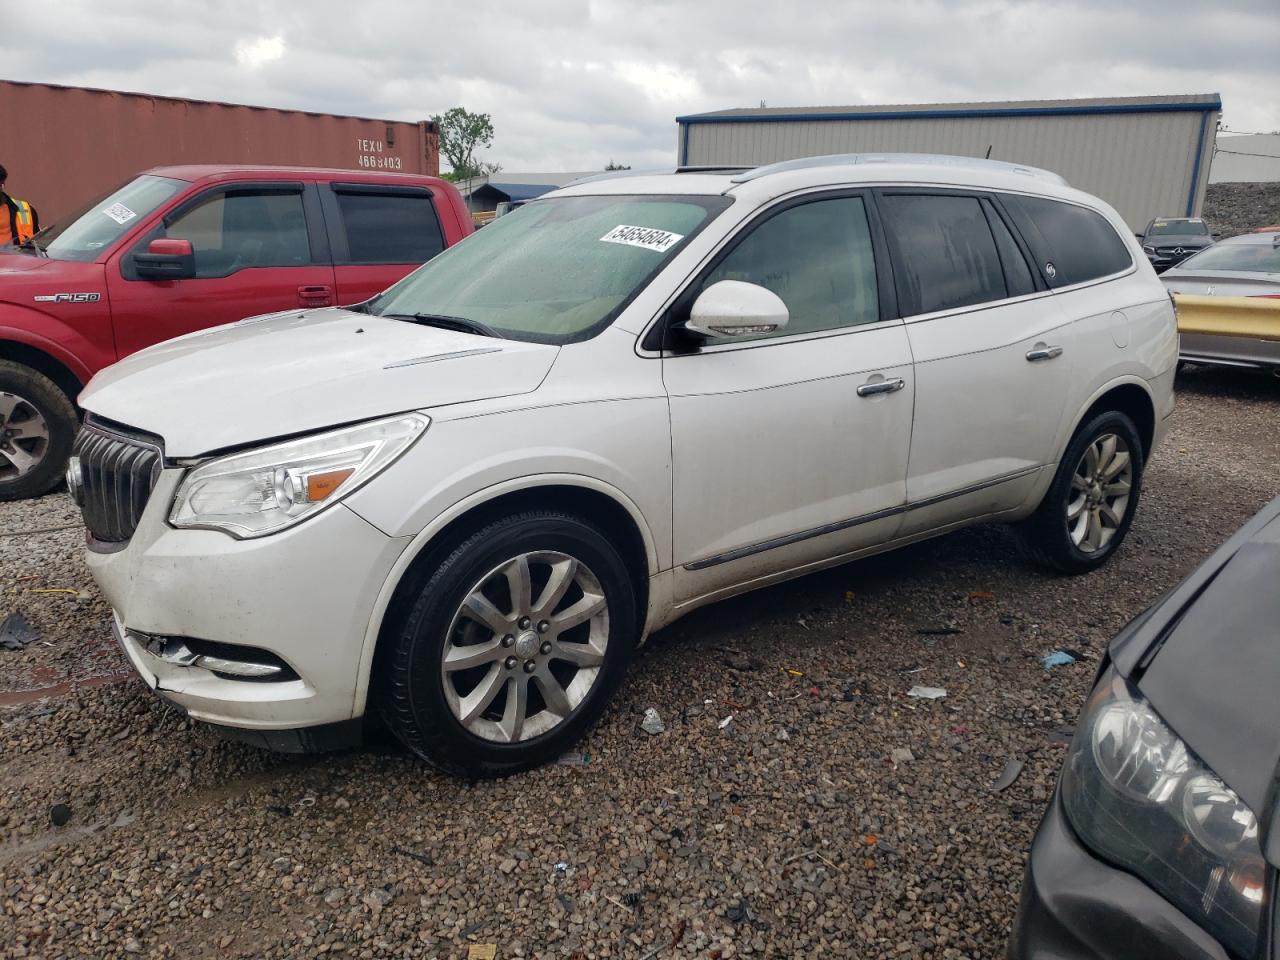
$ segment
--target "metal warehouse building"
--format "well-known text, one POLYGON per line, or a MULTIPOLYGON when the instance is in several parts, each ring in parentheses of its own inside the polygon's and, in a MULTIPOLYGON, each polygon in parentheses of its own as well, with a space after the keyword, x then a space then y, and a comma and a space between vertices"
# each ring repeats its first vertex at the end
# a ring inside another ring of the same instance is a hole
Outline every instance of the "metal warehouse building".
POLYGON ((737 109, 677 117, 681 166, 753 166, 802 157, 846 153, 910 152, 978 156, 1042 167, 1063 175, 1071 184, 1111 202, 1134 230, 1141 230, 1152 217, 1200 215, 1221 104, 1218 94, 1171 96, 953 104, 737 109))

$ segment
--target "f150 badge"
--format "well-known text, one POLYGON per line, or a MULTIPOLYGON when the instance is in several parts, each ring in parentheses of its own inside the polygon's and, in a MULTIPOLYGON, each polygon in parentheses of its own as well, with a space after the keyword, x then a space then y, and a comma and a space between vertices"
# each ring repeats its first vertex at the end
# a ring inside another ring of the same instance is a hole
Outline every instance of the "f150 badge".
POLYGON ((47 295, 36 295, 33 299, 37 302, 68 303, 89 303, 101 301, 101 294, 96 292, 78 292, 76 293, 59 293, 47 295))

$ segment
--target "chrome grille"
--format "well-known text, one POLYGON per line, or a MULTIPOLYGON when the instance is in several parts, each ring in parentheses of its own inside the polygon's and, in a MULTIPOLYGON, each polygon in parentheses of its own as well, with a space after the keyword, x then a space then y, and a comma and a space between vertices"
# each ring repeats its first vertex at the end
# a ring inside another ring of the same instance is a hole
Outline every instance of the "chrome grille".
POLYGON ((80 431, 75 444, 70 472, 78 472, 78 483, 68 483, 79 503, 86 527, 96 540, 116 543, 127 541, 134 533, 162 468, 163 456, 159 445, 145 438, 116 433, 88 420, 80 431))

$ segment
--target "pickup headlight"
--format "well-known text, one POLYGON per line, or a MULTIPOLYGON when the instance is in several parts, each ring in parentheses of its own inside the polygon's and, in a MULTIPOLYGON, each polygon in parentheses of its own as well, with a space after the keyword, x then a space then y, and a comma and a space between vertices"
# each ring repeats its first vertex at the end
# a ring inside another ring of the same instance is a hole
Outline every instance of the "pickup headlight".
POLYGON ((1089 699, 1075 736, 1060 785, 1067 818, 1083 842, 1099 856, 1140 877, 1239 956, 1252 956, 1261 922, 1265 872, 1255 814, 1170 729, 1133 687, 1113 672, 1106 673, 1089 699))
POLYGON ((406 414, 273 445, 208 461, 188 473, 175 496, 169 519, 174 527, 218 529, 238 538, 252 538, 274 533, 305 520, 338 501, 371 479, 404 452, 429 425, 429 418, 419 414, 406 414))

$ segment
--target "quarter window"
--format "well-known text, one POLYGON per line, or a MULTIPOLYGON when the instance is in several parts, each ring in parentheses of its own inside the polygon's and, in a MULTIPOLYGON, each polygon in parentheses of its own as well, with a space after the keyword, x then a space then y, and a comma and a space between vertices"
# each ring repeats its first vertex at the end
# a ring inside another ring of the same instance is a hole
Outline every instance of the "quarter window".
POLYGON ((886 195, 882 203, 891 240, 900 306, 904 317, 1005 299, 1009 295, 996 245, 979 200, 974 197, 943 195, 886 195))
POLYGON ((879 321, 879 306, 874 255, 866 210, 861 197, 841 197, 814 201, 783 210, 752 229, 700 284, 702 289, 725 279, 759 284, 777 294, 788 307, 788 326, 771 336, 805 334, 879 321))
POLYGON ((163 236, 189 240, 193 247, 197 278, 225 277, 241 269, 259 267, 300 266, 311 263, 311 254, 301 193, 264 190, 213 193, 166 226, 163 236))
POLYGON ((423 263, 444 250, 443 239, 431 196, 425 192, 412 195, 386 194, 367 192, 349 192, 338 190, 336 196, 341 213, 348 247, 348 263, 423 263))
POLYGON ((1043 198, 1022 196, 1008 199, 1020 208, 1043 242, 1046 263, 1052 263, 1053 269, 1044 269, 1051 286, 1060 287, 1092 280, 1122 272, 1132 266, 1132 257, 1127 246, 1107 220, 1096 212, 1085 207, 1043 198))

